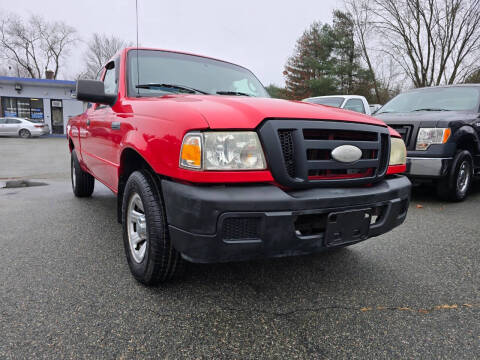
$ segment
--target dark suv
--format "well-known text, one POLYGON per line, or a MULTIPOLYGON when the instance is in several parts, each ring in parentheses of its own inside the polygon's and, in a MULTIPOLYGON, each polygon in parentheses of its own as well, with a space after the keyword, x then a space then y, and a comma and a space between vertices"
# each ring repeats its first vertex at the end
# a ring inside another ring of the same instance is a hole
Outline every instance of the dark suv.
POLYGON ((415 89, 398 95, 381 108, 375 115, 400 133, 407 147, 407 174, 414 183, 425 182, 433 182, 437 187, 438 194, 441 198, 456 201, 462 201, 467 196, 473 177, 480 174, 480 84, 468 84, 415 89))

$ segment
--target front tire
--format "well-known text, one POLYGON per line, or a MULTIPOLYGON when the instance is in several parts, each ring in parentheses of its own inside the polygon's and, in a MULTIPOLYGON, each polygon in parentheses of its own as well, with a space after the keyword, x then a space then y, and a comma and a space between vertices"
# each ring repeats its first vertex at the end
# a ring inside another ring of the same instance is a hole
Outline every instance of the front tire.
POLYGON ((437 192, 440 198, 446 200, 459 202, 465 199, 471 186, 473 175, 473 161, 470 152, 466 150, 458 152, 454 160, 450 175, 446 178, 439 181, 437 185, 437 192))
POLYGON ((27 139, 25 138, 30 138, 31 136, 31 134, 29 130, 25 129, 21 129, 19 132, 19 136, 22 138, 27 139))
POLYGON ((74 150, 71 154, 71 178, 72 188, 73 192, 76 197, 90 197, 94 190, 95 180, 93 176, 86 172, 81 169, 78 159, 74 150))
POLYGON ((171 280, 184 266, 184 261, 172 245, 169 237, 168 226, 161 196, 152 174, 147 171, 143 170, 133 172, 127 181, 124 192, 122 206, 122 220, 124 247, 127 259, 132 275, 140 282, 146 285, 154 285, 171 280))

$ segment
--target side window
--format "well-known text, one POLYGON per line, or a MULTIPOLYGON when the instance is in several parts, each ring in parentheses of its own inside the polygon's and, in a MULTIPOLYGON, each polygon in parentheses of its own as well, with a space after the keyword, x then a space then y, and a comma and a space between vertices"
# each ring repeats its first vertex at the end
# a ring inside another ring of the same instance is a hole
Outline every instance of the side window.
POLYGON ((5 124, 6 123, 6 119, 4 118, 0 118, 0 124, 5 124))
POLYGON ((106 94, 115 95, 117 94, 117 86, 116 71, 115 66, 113 61, 106 66, 106 70, 105 75, 103 80, 106 94))
POLYGON ((366 113, 365 110, 363 103, 364 102, 360 99, 349 99, 346 103, 344 107, 344 109, 353 111, 365 114, 366 113))
POLYGON ((6 123, 9 124, 20 124, 21 122, 20 120, 14 119, 8 118, 10 119, 7 119, 6 123))

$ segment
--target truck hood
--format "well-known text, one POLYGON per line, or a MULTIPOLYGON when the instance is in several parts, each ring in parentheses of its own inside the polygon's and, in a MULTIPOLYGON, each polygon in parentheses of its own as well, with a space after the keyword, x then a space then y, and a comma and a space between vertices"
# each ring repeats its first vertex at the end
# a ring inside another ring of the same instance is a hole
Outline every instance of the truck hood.
POLYGON ((479 117, 478 113, 459 111, 418 111, 420 112, 397 113, 386 113, 373 115, 377 118, 389 125, 419 125, 423 127, 431 126, 432 127, 450 127, 454 123, 466 123, 479 117))
POLYGON ((191 95, 170 95, 157 99, 161 101, 175 102, 180 107, 188 108, 188 110, 200 113, 208 124, 211 129, 255 129, 264 119, 271 118, 329 120, 365 123, 374 125, 385 126, 384 122, 378 119, 365 115, 354 112, 326 106, 302 102, 268 98, 260 98, 237 96, 191 95))

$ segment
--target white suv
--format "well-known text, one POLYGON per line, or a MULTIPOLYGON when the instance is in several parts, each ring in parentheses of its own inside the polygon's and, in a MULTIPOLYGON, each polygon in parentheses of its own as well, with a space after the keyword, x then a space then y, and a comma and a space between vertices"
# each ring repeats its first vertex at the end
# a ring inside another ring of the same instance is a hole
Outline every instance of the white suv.
POLYGON ((334 95, 330 96, 322 96, 307 98, 301 101, 317 104, 330 106, 344 109, 354 111, 365 114, 371 115, 371 110, 369 105, 365 97, 357 95, 334 95))

